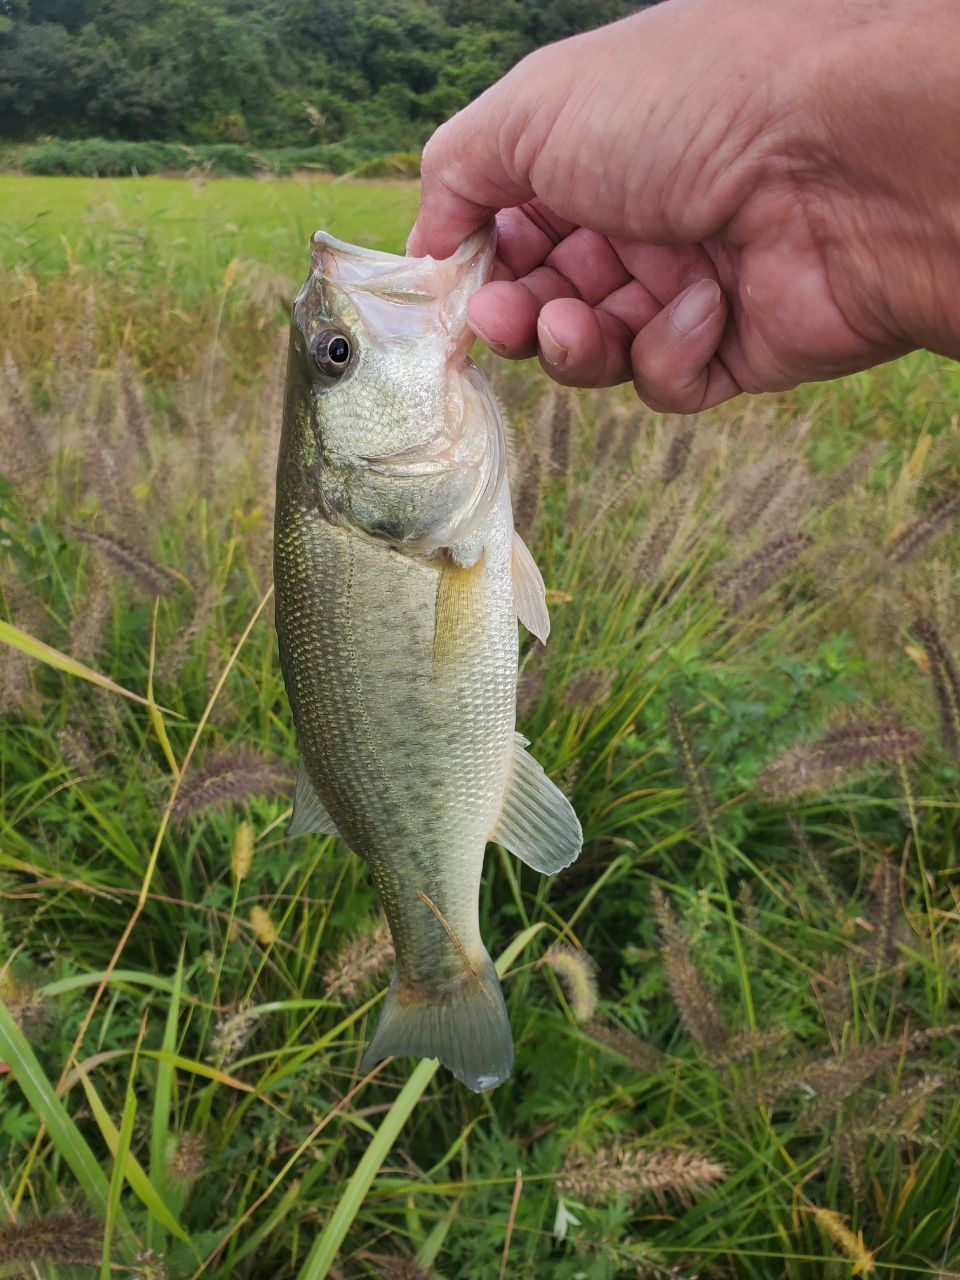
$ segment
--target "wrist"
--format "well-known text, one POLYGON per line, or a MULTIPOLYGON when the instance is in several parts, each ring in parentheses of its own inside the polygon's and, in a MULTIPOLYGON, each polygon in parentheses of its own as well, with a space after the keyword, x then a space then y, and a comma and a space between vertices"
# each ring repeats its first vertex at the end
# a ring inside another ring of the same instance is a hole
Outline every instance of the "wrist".
POLYGON ((846 28, 827 46, 816 75, 810 79, 810 108, 805 117, 815 123, 802 144, 809 172, 797 174, 804 187, 811 232, 821 241, 837 300, 853 327, 874 341, 884 335, 889 345, 900 350, 921 346, 954 357, 960 356, 960 106, 956 91, 955 53, 960 44, 960 7, 950 0, 901 0, 898 4, 881 6, 867 23, 846 28))

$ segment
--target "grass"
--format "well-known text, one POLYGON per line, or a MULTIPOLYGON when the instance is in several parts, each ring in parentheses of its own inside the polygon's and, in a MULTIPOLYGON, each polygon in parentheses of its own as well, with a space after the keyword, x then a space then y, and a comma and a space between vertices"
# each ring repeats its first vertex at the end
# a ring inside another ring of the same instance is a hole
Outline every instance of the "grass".
POLYGON ((87 327, 99 353, 109 365, 121 349, 131 354, 148 378, 167 380, 179 369, 195 371, 198 350, 207 344, 216 325, 233 378, 255 380, 272 350, 276 321, 288 307, 304 274, 305 248, 313 231, 321 227, 372 247, 400 253, 416 212, 418 189, 415 183, 338 183, 321 179, 300 181, 223 180, 35 178, 0 175, 0 347, 11 352, 24 368, 40 369, 57 356, 59 345, 87 327), (227 290, 223 286, 230 263, 235 263, 227 290))
POLYGON ((331 184, 6 179, 0 290, 18 300, 0 340, 9 350, 0 392, 0 620, 142 698, 137 703, 23 647, 0 652, 0 1061, 0 1275, 106 1274, 112 1264, 142 1277, 560 1277, 944 1277, 960 1273, 957 1059, 959 948, 956 896, 960 705, 954 516, 960 479, 955 370, 925 355, 835 384, 677 420, 644 412, 623 392, 557 394, 530 367, 490 367, 510 422, 515 512, 549 587, 554 629, 546 651, 524 636, 518 722, 538 758, 573 799, 586 833, 581 862, 549 881, 491 847, 480 900, 484 939, 501 961, 518 1054, 512 1079, 479 1098, 430 1065, 392 1060, 364 1078, 357 1069, 392 963, 365 866, 335 839, 282 836, 296 754, 270 617, 271 472, 282 383, 281 294, 258 301, 244 273, 303 272, 312 225, 398 249, 416 204, 413 187, 331 184), (107 269, 141 227, 150 247, 107 269))

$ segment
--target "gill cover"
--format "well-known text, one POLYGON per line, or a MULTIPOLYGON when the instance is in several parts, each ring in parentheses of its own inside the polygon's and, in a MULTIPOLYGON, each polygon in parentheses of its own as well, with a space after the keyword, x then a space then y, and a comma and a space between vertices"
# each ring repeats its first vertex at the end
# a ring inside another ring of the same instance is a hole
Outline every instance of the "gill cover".
POLYGON ((303 337, 305 353, 314 353, 314 417, 323 465, 319 479, 328 512, 405 550, 419 553, 450 545, 477 529, 494 506, 506 471, 503 428, 496 400, 483 374, 468 358, 474 337, 466 321, 470 296, 490 278, 495 250, 495 230, 492 224, 474 234, 448 260, 403 257, 347 244, 320 230, 312 239, 312 270, 296 301, 293 318, 303 337), (339 334, 350 344, 349 356, 338 366, 330 359, 345 354, 339 334))

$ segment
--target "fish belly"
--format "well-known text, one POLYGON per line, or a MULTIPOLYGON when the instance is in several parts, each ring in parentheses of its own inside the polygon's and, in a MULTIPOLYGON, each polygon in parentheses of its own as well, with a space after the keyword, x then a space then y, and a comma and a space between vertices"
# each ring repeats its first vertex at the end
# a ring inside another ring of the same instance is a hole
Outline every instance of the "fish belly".
POLYGON ((489 963, 478 930, 478 902, 484 847, 500 812, 512 758, 517 660, 517 631, 510 570, 512 526, 508 498, 497 505, 481 531, 483 552, 475 569, 468 610, 456 619, 455 637, 444 645, 436 633, 438 590, 444 558, 424 562, 327 520, 314 510, 279 512, 276 540, 277 610, 282 662, 304 761, 315 789, 350 847, 368 862, 392 930, 397 954, 395 985, 401 998, 413 1002, 453 995, 489 963))

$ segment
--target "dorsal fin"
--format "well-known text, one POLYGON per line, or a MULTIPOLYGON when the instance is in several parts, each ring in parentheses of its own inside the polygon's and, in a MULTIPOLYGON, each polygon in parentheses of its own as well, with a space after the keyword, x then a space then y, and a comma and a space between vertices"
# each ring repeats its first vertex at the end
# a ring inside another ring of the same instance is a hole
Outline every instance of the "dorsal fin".
POLYGON ((550 631, 550 620, 546 602, 545 588, 541 574, 531 554, 519 534, 514 530, 512 549, 512 577, 516 612, 521 623, 545 645, 550 631))
POLYGON ((286 831, 287 836, 309 833, 332 835, 340 835, 336 825, 317 795, 301 758, 296 784, 292 817, 286 831))
POLYGON ((555 874, 575 861, 582 849, 582 829, 571 803, 547 776, 541 766, 525 749, 528 743, 520 734, 515 734, 514 757, 500 816, 489 839, 502 845, 533 869, 547 875, 555 874))

